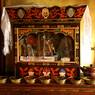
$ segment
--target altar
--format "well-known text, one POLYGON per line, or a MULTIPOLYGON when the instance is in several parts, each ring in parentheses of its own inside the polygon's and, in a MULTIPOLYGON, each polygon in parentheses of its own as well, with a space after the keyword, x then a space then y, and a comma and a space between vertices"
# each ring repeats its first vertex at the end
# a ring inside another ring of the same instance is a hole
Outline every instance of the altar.
MULTIPOLYGON (((47 84, 53 85, 54 84, 59 85, 62 83, 62 85, 70 83, 71 84, 73 84, 72 79, 75 80, 79 80, 81 79, 80 72, 81 66, 85 65, 86 62, 88 66, 89 65, 91 64, 88 64, 90 60, 90 54, 88 54, 90 51, 89 47, 90 37, 90 28, 85 28, 90 25, 82 22, 85 22, 88 18, 88 22, 90 22, 90 18, 88 8, 88 6, 84 5, 80 5, 82 6, 66 6, 62 7, 56 6, 49 7, 41 6, 40 7, 34 6, 16 6, 4 7, 1 26, 2 26, 2 31, 4 35, 4 47, 3 52, 6 57, 5 64, 5 75, 7 75, 9 80, 11 80, 10 77, 13 76, 18 79, 19 77, 21 81, 11 81, 12 82, 17 84, 22 82, 27 84, 28 83, 33 84, 35 87, 36 83, 39 89, 40 85, 47 84), (27 83, 27 79, 31 79, 35 79, 35 81, 33 80, 33 83, 29 81, 27 83), (89 36, 89 41, 84 40, 89 36), (84 61, 84 59, 83 54, 86 57, 84 61), (85 46, 87 51, 84 50, 85 46), (43 79, 47 79, 45 81, 45 83, 43 79), (60 81, 61 79, 62 81, 61 83, 60 81), (85 15, 88 14, 88 16, 85 15), (84 35, 87 34, 86 36, 84 35)), ((11 82, 9 81, 6 83, 10 83, 11 82)))

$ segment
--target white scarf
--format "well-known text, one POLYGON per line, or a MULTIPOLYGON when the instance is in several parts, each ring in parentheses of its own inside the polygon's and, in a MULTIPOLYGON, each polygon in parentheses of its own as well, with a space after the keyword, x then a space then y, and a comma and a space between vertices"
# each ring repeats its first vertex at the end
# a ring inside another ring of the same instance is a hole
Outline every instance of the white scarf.
POLYGON ((10 53, 9 46, 11 50, 12 49, 12 45, 13 45, 12 41, 12 37, 11 26, 10 22, 9 17, 5 8, 4 6, 1 19, 1 27, 4 37, 4 47, 3 51, 4 55, 6 55, 10 53))

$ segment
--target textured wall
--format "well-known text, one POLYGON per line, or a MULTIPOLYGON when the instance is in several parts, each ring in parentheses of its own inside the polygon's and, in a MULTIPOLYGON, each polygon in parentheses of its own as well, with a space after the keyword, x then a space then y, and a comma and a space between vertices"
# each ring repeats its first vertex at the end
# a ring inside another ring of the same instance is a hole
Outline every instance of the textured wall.
MULTIPOLYGON (((8 6, 9 5, 19 5, 23 4, 27 5, 25 4, 29 5, 36 4, 40 4, 50 6, 54 5, 61 6, 73 5, 86 4, 89 6, 91 15, 92 17, 92 37, 91 46, 94 47, 95 47, 95 0, 4 0, 5 5, 4 3, 4 5, 8 6)), ((92 53, 92 63, 95 63, 95 50, 93 50, 92 53)))
POLYGON ((92 47, 94 47, 94 50, 92 52, 92 60, 93 58, 92 63, 94 63, 95 65, 95 0, 89 0, 88 4, 89 6, 92 18, 92 47))
MULTIPOLYGON (((58 5, 62 6, 67 5, 79 4, 82 3, 80 4, 85 3, 89 0, 4 0, 6 3, 6 5, 12 5, 25 4, 30 4, 30 5, 34 3, 37 3, 47 5, 58 5)), ((91 1, 92 0, 90 0, 90 1, 91 1)))

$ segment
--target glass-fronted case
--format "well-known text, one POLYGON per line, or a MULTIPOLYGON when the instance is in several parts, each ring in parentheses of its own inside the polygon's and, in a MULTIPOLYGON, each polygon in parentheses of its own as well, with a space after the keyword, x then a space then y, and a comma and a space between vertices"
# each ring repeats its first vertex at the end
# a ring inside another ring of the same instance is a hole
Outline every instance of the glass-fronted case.
MULTIPOLYGON (((15 62, 25 62, 42 61, 47 61, 45 62, 53 61, 51 62, 58 61, 62 61, 66 62, 66 61, 68 62, 73 61, 78 62, 79 54, 77 53, 79 48, 77 48, 77 45, 79 45, 78 37, 75 36, 78 36, 78 33, 76 32, 77 28, 73 29, 67 28, 61 29, 63 28, 16 28, 15 31, 15 35, 16 39, 15 46, 17 52, 15 52, 17 56, 15 56, 15 62)), ((49 24, 48 26, 50 27, 49 24)))

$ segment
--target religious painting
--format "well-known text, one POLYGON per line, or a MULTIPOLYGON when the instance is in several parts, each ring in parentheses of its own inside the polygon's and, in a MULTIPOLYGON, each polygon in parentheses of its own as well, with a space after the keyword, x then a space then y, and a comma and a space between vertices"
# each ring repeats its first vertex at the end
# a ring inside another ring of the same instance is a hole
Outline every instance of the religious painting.
POLYGON ((17 51, 15 55, 17 55, 16 60, 15 58, 16 62, 24 62, 41 61, 52 62, 56 61, 65 60, 72 61, 76 61, 76 57, 78 57, 78 56, 79 55, 75 53, 76 49, 75 43, 77 42, 76 35, 75 29, 71 28, 73 29, 67 28, 60 28, 62 29, 58 28, 16 28, 15 35, 16 33, 16 40, 17 40, 15 45, 16 51, 17 51), (74 55, 78 55, 76 56, 74 55))

